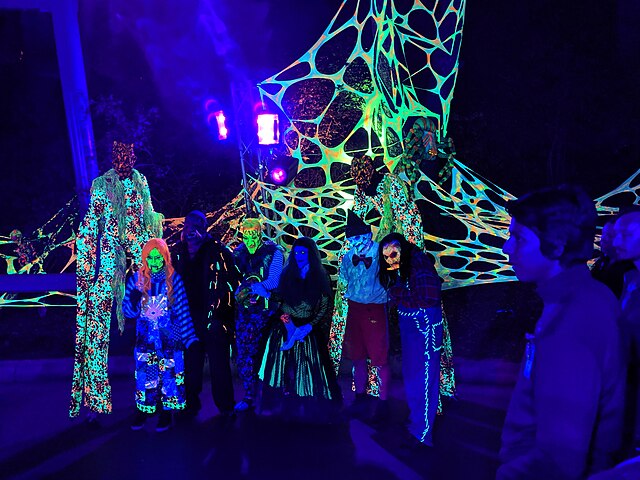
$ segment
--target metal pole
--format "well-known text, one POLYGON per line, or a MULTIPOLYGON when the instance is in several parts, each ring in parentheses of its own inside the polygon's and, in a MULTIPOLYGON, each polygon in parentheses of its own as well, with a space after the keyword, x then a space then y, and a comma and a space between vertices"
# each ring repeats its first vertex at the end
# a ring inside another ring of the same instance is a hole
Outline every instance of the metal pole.
POLYGON ((249 215, 253 210, 250 203, 248 187, 247 175, 245 167, 245 155, 248 150, 243 139, 245 132, 243 127, 245 127, 247 111, 251 112, 251 108, 244 109, 242 105, 250 100, 251 96, 247 86, 249 82, 245 81, 241 83, 238 81, 232 81, 230 86, 231 90, 234 113, 234 120, 235 134, 237 139, 242 173, 242 181, 244 192, 246 214, 249 215))
POLYGON ((75 174, 76 188, 82 212, 88 207, 92 180, 98 176, 98 171, 94 137, 89 107, 89 100, 78 21, 78 0, 0 0, 0 8, 22 10, 35 9, 51 13, 64 103, 75 174))
POLYGON ((77 0, 59 0, 51 3, 55 38, 58 55, 59 68, 71 147, 73 158, 77 192, 80 203, 81 211, 85 211, 89 204, 91 181, 98 176, 97 159, 89 104, 89 100, 78 21, 78 5, 77 0))
POLYGON ((240 155, 240 159, 242 175, 242 179, 244 192, 245 207, 247 215, 251 212, 250 206, 247 180, 245 167, 244 150, 241 138, 240 137, 238 129, 238 123, 236 119, 235 123, 236 133, 238 140, 238 144, 240 155))

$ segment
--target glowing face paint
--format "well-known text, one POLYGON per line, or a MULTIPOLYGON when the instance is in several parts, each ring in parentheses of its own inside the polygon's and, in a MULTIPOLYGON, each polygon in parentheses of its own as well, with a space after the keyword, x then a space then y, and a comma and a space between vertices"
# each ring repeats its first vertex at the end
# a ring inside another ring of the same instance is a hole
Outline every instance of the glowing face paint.
POLYGON ((263 242, 262 239, 262 233, 260 229, 245 229, 242 233, 244 243, 250 253, 253 254, 259 249, 263 242))
POLYGON ((382 251, 384 259, 388 266, 387 270, 398 270, 400 267, 401 247, 399 242, 394 241, 384 246, 382 251))
POLYGON ((162 255, 157 248, 153 248, 149 253, 146 259, 147 264, 152 273, 157 273, 164 268, 164 259, 162 255))
POLYGON ((299 270, 302 270, 309 265, 309 252, 307 248, 300 246, 296 246, 293 250, 293 254, 299 270))

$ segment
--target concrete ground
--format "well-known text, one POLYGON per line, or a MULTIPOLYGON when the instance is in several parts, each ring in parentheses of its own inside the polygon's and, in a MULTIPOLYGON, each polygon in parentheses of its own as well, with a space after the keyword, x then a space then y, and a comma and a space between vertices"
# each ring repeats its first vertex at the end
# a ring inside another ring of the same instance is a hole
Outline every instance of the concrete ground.
MULTIPOLYGON (((80 419, 71 420, 67 417, 72 367, 71 359, 0 361, 0 478, 123 479, 146 478, 303 479, 479 479, 494 479, 502 424, 511 391, 516 365, 500 361, 467 361, 458 358, 458 398, 447 402, 444 415, 438 417, 434 433, 435 447, 410 450, 401 447, 405 436, 402 424, 406 414, 401 378, 394 378, 391 391, 392 420, 389 424, 378 428, 359 420, 347 420, 328 425, 299 424, 245 413, 231 423, 218 416, 205 384, 202 395, 203 409, 192 422, 177 422, 168 432, 156 433, 154 419, 141 431, 131 431, 129 425, 134 415, 132 360, 126 357, 115 357, 110 360, 110 373, 113 390, 114 413, 101 419, 101 428, 90 428, 80 419)), ((347 405, 352 401, 347 377, 341 379, 347 405)))

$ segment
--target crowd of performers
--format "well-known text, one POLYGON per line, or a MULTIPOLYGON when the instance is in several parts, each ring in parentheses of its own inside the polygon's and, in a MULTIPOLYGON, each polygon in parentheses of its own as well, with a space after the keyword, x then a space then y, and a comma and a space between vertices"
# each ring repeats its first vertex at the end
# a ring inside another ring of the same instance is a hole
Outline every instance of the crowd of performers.
POLYGON ((153 211, 145 177, 133 168, 135 156, 133 145, 114 143, 112 169, 93 182, 90 206, 79 229, 77 241, 78 299, 75 359, 70 416, 78 416, 82 404, 88 408, 88 422, 97 422, 97 414, 111 413, 112 405, 107 371, 109 336, 112 308, 116 309, 121 331, 126 318, 136 322, 135 361, 136 413, 131 429, 142 429, 149 416, 158 412, 157 431, 169 429, 175 410, 185 419, 196 416, 201 408, 204 362, 208 358, 213 400, 221 416, 232 418, 249 410, 265 415, 283 415, 305 421, 334 421, 354 416, 378 422, 389 421, 389 316, 397 310, 401 330, 403 374, 410 415, 409 431, 417 445, 431 445, 433 424, 442 393, 453 395, 450 347, 444 349, 445 326, 440 298, 441 282, 431 257, 423 253, 420 216, 403 183, 393 175, 379 175, 368 156, 354 161, 353 174, 357 180, 356 205, 347 217, 344 246, 340 256, 338 288, 335 292, 315 241, 306 237, 296 238, 289 252, 265 237, 259 218, 245 218, 240 229, 242 242, 233 251, 209 234, 205 214, 194 210, 186 216, 179 242, 170 248, 161 238, 161 215, 153 211), (354 375, 355 397, 342 393, 336 378, 342 360, 349 359, 354 375), (382 219, 376 242, 365 217, 370 209, 378 209, 382 219), (231 363, 234 359, 243 393, 234 392, 231 363))
MULTIPOLYGON (((78 416, 82 404, 89 409, 88 422, 96 422, 96 413, 111 413, 111 392, 106 369, 112 304, 120 317, 136 321, 135 368, 137 413, 131 428, 142 429, 150 414, 158 413, 157 431, 167 430, 177 409, 187 418, 199 414, 204 358, 209 358, 213 400, 221 415, 231 418, 248 411, 316 421, 329 421, 354 416, 380 422, 389 421, 389 317, 396 312, 400 330, 403 382, 409 411, 408 436, 413 449, 433 444, 433 425, 443 397, 454 393, 450 338, 441 298, 441 281, 431 256, 423 252, 420 217, 403 184, 396 176, 379 174, 367 156, 353 160, 351 173, 356 183, 354 208, 348 214, 335 292, 322 262, 323 253, 311 238, 298 237, 288 252, 265 237, 259 219, 246 218, 240 228, 242 243, 232 251, 208 234, 206 216, 196 210, 186 216, 180 242, 171 251, 161 237, 161 215, 153 211, 145 178, 134 169, 133 145, 114 144, 114 168, 93 182, 90 207, 78 232, 77 247, 78 296, 76 345, 70 416, 78 416), (344 358, 352 368, 354 395, 340 390, 336 378, 344 358), (243 394, 234 393, 230 353, 232 344, 243 394), (376 238, 366 220, 374 210, 382 217, 376 238)), ((534 283, 545 306, 528 343, 503 430, 498 479, 580 478, 613 465, 623 444, 640 449, 640 296, 640 209, 628 209, 603 230, 601 258, 590 273, 586 262, 592 257, 597 217, 595 206, 583 189, 564 186, 533 192, 509 203, 510 235, 503 248, 519 280, 534 283), (623 414, 629 416, 623 432, 623 414)))

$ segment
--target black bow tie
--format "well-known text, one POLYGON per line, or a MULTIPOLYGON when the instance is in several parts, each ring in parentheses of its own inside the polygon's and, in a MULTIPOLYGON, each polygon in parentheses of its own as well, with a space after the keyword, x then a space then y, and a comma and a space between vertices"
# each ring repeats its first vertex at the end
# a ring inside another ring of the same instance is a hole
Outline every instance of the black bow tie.
POLYGON ((360 256, 356 254, 354 254, 352 258, 352 262, 354 266, 357 266, 362 260, 362 262, 367 270, 372 264, 372 257, 362 256, 360 256))

